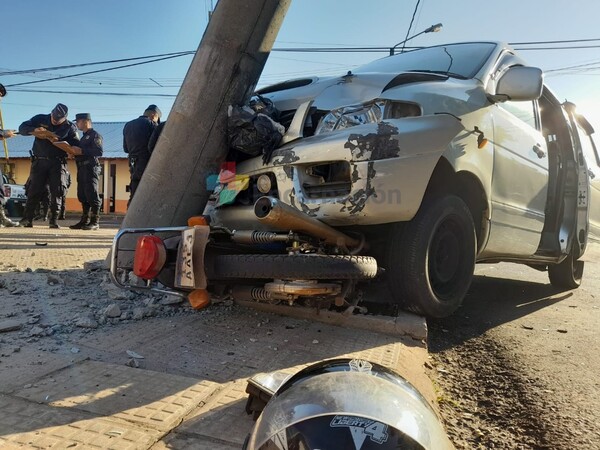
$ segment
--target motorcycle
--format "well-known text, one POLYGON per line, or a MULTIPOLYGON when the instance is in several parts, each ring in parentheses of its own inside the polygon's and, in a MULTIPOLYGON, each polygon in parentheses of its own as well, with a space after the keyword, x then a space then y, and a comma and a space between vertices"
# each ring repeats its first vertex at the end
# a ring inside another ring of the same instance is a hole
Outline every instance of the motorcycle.
POLYGON ((374 279, 381 272, 374 257, 359 255, 366 247, 364 237, 342 232, 270 196, 262 196, 254 202, 253 211, 256 228, 233 229, 211 223, 211 214, 220 191, 219 187, 212 196, 202 216, 189 218, 187 226, 173 227, 121 229, 116 235, 112 246, 111 273, 112 281, 121 288, 137 290, 149 290, 186 297, 195 305, 206 304, 209 295, 226 293, 239 300, 294 304, 299 301, 326 309, 332 305, 355 307, 359 299, 356 288, 358 283, 374 279))

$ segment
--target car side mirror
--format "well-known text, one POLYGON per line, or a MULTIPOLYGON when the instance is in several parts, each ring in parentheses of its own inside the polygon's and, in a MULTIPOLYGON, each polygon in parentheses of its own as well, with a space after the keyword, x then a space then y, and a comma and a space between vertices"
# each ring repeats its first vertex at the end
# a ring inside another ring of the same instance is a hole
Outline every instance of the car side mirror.
POLYGON ((543 85, 543 74, 541 69, 535 67, 513 66, 508 69, 499 79, 496 84, 495 93, 489 97, 494 102, 501 102, 510 100, 515 101, 530 101, 539 99, 542 93, 543 85))

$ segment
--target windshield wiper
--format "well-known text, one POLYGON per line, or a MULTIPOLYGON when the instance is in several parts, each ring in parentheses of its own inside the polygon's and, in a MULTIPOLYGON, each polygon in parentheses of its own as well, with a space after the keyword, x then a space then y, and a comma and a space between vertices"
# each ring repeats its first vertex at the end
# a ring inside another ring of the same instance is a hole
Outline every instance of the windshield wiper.
POLYGON ((409 70, 408 72, 430 73, 433 74, 445 75, 449 77, 465 80, 469 78, 464 76, 463 75, 451 72, 449 72, 441 70, 432 70, 420 69, 416 69, 414 70, 409 70))

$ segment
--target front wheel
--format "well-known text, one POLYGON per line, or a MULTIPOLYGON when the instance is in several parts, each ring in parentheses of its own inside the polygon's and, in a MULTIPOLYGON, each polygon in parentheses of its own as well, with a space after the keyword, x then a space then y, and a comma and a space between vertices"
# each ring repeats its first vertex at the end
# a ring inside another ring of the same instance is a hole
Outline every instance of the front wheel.
POLYGON ((572 250, 567 257, 560 263, 555 265, 549 265, 548 270, 550 283, 555 287, 562 289, 575 289, 580 286, 582 279, 584 266, 584 262, 575 259, 572 250))
POLYGON ((388 264, 388 282, 395 300, 408 310, 434 318, 442 318, 450 315, 459 307, 470 286, 474 270, 476 250, 476 236, 471 212, 462 199, 452 194, 424 200, 416 216, 403 227, 399 224, 393 228, 388 264))

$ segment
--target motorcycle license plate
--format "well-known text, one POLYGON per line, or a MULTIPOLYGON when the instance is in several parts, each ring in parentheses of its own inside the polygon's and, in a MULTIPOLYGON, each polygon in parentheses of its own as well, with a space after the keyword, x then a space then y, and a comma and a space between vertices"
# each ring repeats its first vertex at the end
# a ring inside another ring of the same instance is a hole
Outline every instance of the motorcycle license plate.
POLYGON ((210 230, 208 226, 195 226, 182 231, 182 238, 178 250, 177 261, 175 275, 175 286, 180 288, 189 289, 206 289, 207 282, 204 270, 204 256, 206 245, 208 241, 210 230))

